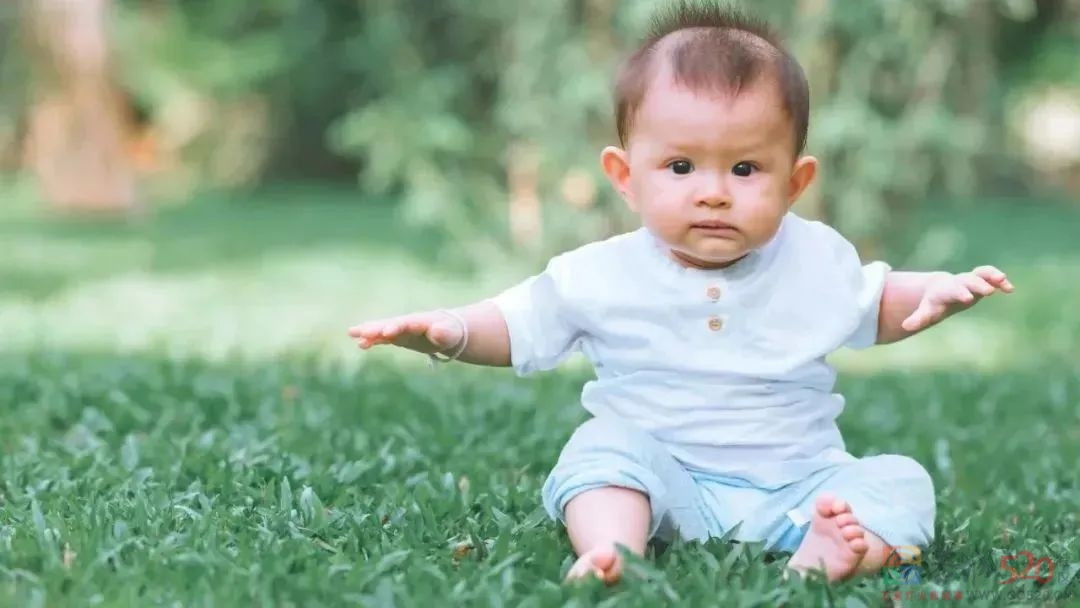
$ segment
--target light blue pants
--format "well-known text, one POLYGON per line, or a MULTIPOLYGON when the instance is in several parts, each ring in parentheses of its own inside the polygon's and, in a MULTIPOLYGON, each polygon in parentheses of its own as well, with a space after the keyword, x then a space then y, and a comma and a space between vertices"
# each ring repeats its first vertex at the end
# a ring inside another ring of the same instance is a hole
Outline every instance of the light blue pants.
POLYGON ((814 510, 814 500, 820 493, 830 493, 848 502, 860 524, 892 546, 927 546, 934 538, 935 500, 933 482, 923 467, 909 457, 883 454, 827 467, 803 480, 775 489, 760 489, 741 480, 688 471, 650 434, 617 420, 596 417, 579 426, 564 448, 542 491, 545 509, 552 518, 563 522, 566 503, 584 491, 607 486, 617 486, 638 490, 649 497, 652 515, 649 537, 670 541, 677 535, 686 540, 705 540, 710 537, 721 537, 738 525, 733 540, 764 541, 767 550, 793 552, 801 543, 814 510))

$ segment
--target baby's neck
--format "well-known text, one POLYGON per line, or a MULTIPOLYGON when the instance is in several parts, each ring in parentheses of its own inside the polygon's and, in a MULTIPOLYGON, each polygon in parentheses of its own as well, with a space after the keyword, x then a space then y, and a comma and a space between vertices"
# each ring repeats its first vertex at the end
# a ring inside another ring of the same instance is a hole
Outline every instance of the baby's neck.
POLYGON ((727 268, 737 263, 746 257, 746 254, 732 260, 723 262, 708 262, 695 259, 673 249, 669 249, 669 254, 677 263, 686 268, 693 268, 705 270, 714 270, 727 268))

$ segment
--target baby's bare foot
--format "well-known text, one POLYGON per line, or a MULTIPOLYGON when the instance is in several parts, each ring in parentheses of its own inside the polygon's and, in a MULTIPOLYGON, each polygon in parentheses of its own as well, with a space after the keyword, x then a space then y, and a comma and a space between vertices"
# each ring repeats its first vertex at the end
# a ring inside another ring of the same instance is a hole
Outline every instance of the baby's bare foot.
POLYGON ((590 575, 594 575, 608 585, 614 584, 620 579, 622 566, 620 558, 614 548, 594 548, 581 555, 569 571, 566 578, 567 581, 578 580, 590 575))
POLYGON ((827 495, 823 495, 816 500, 815 511, 810 527, 803 541, 789 562, 789 567, 801 572, 812 570, 824 570, 829 581, 843 580, 853 575, 868 549, 864 530, 855 517, 846 501, 827 495))

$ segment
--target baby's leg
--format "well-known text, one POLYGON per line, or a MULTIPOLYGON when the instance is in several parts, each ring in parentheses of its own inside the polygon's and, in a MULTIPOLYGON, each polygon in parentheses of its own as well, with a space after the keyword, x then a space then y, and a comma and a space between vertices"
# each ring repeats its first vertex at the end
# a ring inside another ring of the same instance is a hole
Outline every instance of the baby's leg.
POLYGON ((883 455, 860 459, 850 464, 841 465, 812 494, 806 502, 811 503, 810 524, 805 536, 789 563, 792 568, 802 571, 824 568, 829 580, 839 580, 861 575, 880 573, 893 547, 909 547, 912 551, 927 546, 933 539, 935 504, 933 482, 923 467, 910 458, 892 455, 883 455))
POLYGON ((639 491, 621 487, 609 486, 586 491, 569 501, 565 508, 565 517, 568 534, 579 558, 569 572, 567 578, 574 579, 594 574, 607 583, 614 583, 619 579, 622 570, 620 557, 617 550, 620 545, 638 555, 643 555, 648 538, 651 510, 648 496, 639 491))
POLYGON ((617 550, 618 544, 639 555, 644 553, 648 540, 656 536, 669 540, 677 533, 687 539, 708 537, 699 490, 689 474, 654 437, 621 421, 599 417, 584 422, 569 440, 545 484, 543 492, 545 508, 552 517, 565 522, 574 549, 579 558, 568 574, 568 578, 597 574, 608 583, 618 580, 622 566, 617 550))

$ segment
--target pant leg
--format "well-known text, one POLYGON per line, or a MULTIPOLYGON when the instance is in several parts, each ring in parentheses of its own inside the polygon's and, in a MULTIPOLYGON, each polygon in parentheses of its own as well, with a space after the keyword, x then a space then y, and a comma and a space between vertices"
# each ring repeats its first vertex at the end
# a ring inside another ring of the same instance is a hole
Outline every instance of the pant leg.
POLYGON ((687 540, 703 540, 709 536, 709 515, 705 510, 699 489, 689 474, 660 442, 647 433, 622 421, 608 417, 597 417, 584 422, 570 438, 543 487, 543 500, 545 508, 552 519, 565 523, 565 505, 582 492, 602 487, 615 486, 641 491, 649 498, 651 511, 649 537, 670 541, 677 535, 687 540))
POLYGON ((813 514, 815 499, 823 493, 830 493, 848 502, 860 524, 889 545, 925 547, 933 541, 936 510, 935 492, 932 480, 922 465, 908 457, 896 455, 878 455, 835 466, 818 473, 809 480, 786 491, 790 499, 798 499, 774 536, 777 551, 794 551, 801 542, 813 514))

